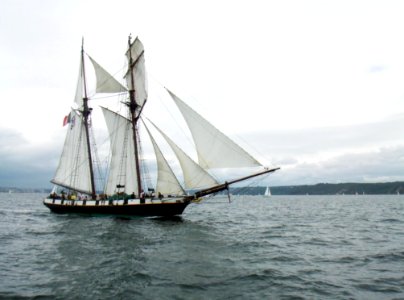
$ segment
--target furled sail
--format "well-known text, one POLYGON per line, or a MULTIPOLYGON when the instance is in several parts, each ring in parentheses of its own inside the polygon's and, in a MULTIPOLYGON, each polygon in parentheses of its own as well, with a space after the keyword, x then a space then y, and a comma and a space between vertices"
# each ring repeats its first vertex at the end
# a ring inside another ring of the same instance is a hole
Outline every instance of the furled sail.
POLYGON ((144 53, 144 49, 143 45, 140 40, 136 38, 133 43, 131 43, 129 48, 126 54, 129 64, 128 71, 125 76, 127 82, 128 90, 135 90, 135 98, 136 102, 139 106, 143 106, 147 98, 147 78, 146 73, 144 53))
POLYGON ((218 184, 218 183, 212 176, 193 160, 179 147, 162 131, 152 122, 149 119, 149 121, 160 133, 165 139, 175 154, 180 163, 183 172, 184 178, 185 187, 188 189, 193 189, 211 186, 218 184))
POLYGON ((63 149, 58 168, 57 169, 54 178, 51 182, 64 187, 81 192, 91 194, 92 190, 91 188, 90 171, 89 167, 87 145, 85 135, 85 129, 81 114, 79 114, 76 110, 72 110, 70 114, 70 122, 63 149))
POLYGON ((157 179, 156 192, 163 194, 180 195, 184 195, 185 192, 179 182, 161 151, 152 135, 147 127, 145 123, 143 123, 148 133, 153 146, 156 157, 157 163, 158 174, 157 179))
POLYGON ((88 55, 89 58, 93 65, 95 71, 97 84, 96 82, 96 93, 117 93, 126 91, 127 89, 122 85, 111 75, 103 68, 91 57, 88 55))
POLYGON ((184 117, 192 134, 197 151, 199 164, 204 169, 220 168, 253 167, 260 166, 262 165, 249 154, 225 135, 217 129, 170 91, 167 90, 184 117))
POLYGON ((124 191, 128 194, 134 193, 136 194, 138 190, 136 170, 134 156, 134 145, 132 137, 132 127, 130 121, 118 114, 106 108, 102 107, 102 109, 109 133, 111 149, 111 158, 109 172, 105 190, 106 194, 111 195, 119 191, 116 186, 124 186, 124 191))

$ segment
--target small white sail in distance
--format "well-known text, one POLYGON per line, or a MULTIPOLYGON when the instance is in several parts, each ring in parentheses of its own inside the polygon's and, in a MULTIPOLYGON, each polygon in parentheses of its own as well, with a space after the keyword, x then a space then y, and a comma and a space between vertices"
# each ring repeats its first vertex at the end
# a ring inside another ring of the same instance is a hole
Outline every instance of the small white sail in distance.
POLYGON ((269 187, 267 185, 264 195, 266 197, 270 197, 271 196, 271 192, 269 187))
POLYGON ((243 149, 216 128, 169 90, 166 87, 166 89, 176 104, 183 116, 190 130, 194 140, 198 156, 198 161, 200 166, 205 169, 222 168, 231 168, 254 167, 261 166, 261 164, 243 149))

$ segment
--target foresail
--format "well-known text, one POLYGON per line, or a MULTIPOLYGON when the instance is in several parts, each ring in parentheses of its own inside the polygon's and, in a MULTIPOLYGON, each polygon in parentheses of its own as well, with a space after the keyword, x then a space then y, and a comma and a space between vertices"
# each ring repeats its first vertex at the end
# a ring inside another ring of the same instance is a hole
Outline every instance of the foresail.
POLYGON ((93 65, 95 71, 97 84, 96 82, 96 93, 118 93, 126 91, 127 89, 122 85, 111 75, 103 68, 91 57, 88 55, 89 58, 93 65))
POLYGON ((199 164, 204 169, 220 168, 253 167, 260 166, 262 165, 249 154, 225 135, 217 129, 170 91, 167 88, 167 90, 181 112, 188 125, 193 137, 197 151, 199 164))
POLYGON ((161 130, 152 122, 149 119, 149 121, 160 133, 165 139, 175 154, 180 163, 183 173, 184 177, 185 189, 194 189, 206 187, 211 186, 218 184, 218 182, 206 171, 193 160, 161 130))
POLYGON ((109 133, 111 150, 111 157, 107 183, 105 189, 106 194, 111 195, 119 191, 116 186, 122 186, 127 194, 135 193, 136 194, 138 190, 137 181, 136 169, 134 155, 134 146, 132 137, 132 131, 131 122, 122 116, 103 107, 102 109, 109 133))
POLYGON ((91 194, 91 188, 90 171, 89 167, 87 145, 85 137, 85 130, 81 115, 74 110, 72 110, 69 126, 58 168, 57 168, 56 173, 52 182, 61 186, 85 193, 91 194))
POLYGON ((129 48, 126 54, 129 64, 128 71, 125 76, 127 84, 129 90, 134 90, 136 103, 140 106, 143 106, 146 100, 148 95, 147 88, 147 78, 146 73, 144 53, 144 49, 143 45, 137 37, 129 48))
POLYGON ((147 127, 145 123, 143 123, 148 133, 153 146, 157 161, 158 176, 157 177, 156 193, 160 193, 165 195, 169 194, 174 195, 184 195, 185 192, 179 182, 161 151, 152 135, 147 127))

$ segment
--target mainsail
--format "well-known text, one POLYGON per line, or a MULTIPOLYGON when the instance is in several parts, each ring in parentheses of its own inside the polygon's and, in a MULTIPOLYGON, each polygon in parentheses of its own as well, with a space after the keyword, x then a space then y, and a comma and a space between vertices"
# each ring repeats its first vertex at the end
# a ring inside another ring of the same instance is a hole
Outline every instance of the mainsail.
MULTIPOLYGON (((117 187, 122 187, 126 194, 135 193, 138 191, 134 156, 132 135, 132 129, 130 120, 106 108, 102 107, 109 133, 111 143, 111 158, 108 178, 105 193, 110 195, 120 191, 117 187)), ((157 193, 175 195, 183 195, 185 192, 178 181, 172 170, 150 132, 144 123, 153 146, 156 157, 158 169, 156 191, 157 193)))
POLYGON ((168 89, 167 90, 181 112, 188 125, 193 137, 197 151, 199 164, 203 169, 224 168, 249 167, 254 167, 261 166, 261 164, 239 146, 212 125, 168 89))
POLYGON ((137 176, 134 155, 134 145, 132 137, 132 126, 129 120, 118 114, 106 108, 102 107, 102 109, 108 130, 110 139, 111 157, 108 176, 106 186, 104 190, 106 194, 111 195, 121 190, 116 187, 123 187, 126 193, 138 193, 137 176))

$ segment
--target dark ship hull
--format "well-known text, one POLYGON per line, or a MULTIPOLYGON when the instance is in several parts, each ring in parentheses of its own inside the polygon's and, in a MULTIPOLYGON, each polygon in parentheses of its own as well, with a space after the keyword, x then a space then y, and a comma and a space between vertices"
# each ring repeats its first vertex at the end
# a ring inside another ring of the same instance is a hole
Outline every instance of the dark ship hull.
POLYGON ((182 199, 166 201, 148 201, 145 203, 139 203, 139 200, 131 200, 127 201, 121 200, 70 200, 52 199, 48 198, 44 200, 44 205, 48 207, 53 213, 73 213, 91 215, 111 215, 134 216, 143 216, 141 217, 156 216, 167 217, 181 215, 185 209, 190 203, 190 201, 182 199))

